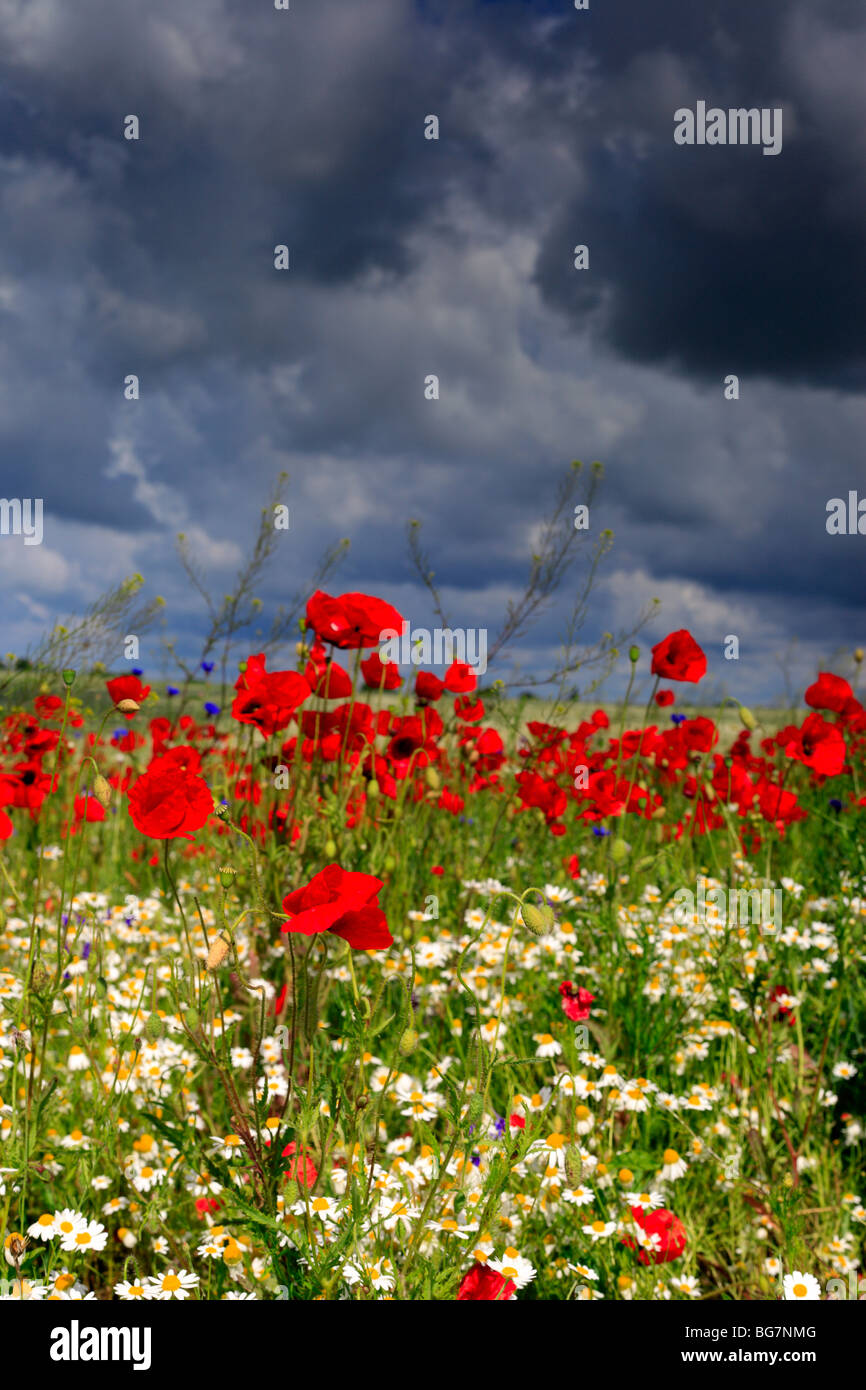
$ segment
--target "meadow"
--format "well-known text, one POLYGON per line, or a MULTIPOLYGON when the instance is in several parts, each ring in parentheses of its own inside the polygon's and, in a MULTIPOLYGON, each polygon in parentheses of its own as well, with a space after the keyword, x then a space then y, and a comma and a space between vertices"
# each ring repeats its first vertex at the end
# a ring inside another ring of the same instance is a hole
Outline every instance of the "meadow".
POLYGON ((294 661, 276 665, 252 649, 221 688, 207 662, 174 697, 141 670, 102 679, 88 671, 38 669, 6 695, 0 734, 0 1066, 3 1070, 0 1168, 7 1299, 784 1300, 857 1297, 862 1249, 866 919, 866 715, 852 680, 819 672, 795 711, 698 706, 706 656, 687 630, 619 655, 650 689, 645 705, 511 699, 456 660, 441 677, 380 661, 377 636, 403 617, 375 595, 310 595, 294 661), (782 922, 728 907, 780 890, 782 922), (694 913, 676 907, 682 889, 696 894, 694 913))

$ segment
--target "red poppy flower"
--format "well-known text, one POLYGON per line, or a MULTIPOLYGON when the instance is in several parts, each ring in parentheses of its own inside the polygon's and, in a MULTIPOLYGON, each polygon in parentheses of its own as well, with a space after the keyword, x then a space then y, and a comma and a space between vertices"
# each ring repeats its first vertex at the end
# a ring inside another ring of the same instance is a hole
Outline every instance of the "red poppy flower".
MULTIPOLYGON (((640 1250, 638 1257, 640 1263, 645 1265, 669 1262, 679 1257, 684 1251, 687 1241, 685 1229, 679 1218, 673 1212, 663 1207, 648 1212, 640 1207, 631 1207, 631 1214, 637 1225, 650 1237, 657 1237, 657 1244, 652 1251, 640 1250)), ((636 1246, 632 1237, 626 1237, 623 1243, 634 1250, 636 1246)))
POLYGON ((655 696, 655 703, 661 708, 667 707, 674 703, 675 699, 675 695, 673 691, 666 689, 659 689, 655 696))
POLYGON ((804 698, 807 705, 814 709, 822 709, 844 714, 859 710, 859 705, 848 682, 832 673, 820 672, 817 681, 807 688, 804 698))
POLYGON ((257 727, 266 737, 287 726, 297 709, 311 693, 310 686, 305 678, 297 672, 288 670, 267 673, 264 653, 250 655, 235 685, 237 693, 232 705, 232 716, 240 723, 257 727))
POLYGON ((477 687, 477 678, 473 669, 467 663, 454 660, 444 676, 444 688, 455 694, 464 694, 473 692, 477 687))
POLYGON ((308 600, 306 611, 307 622, 320 638, 341 649, 354 649, 378 645, 384 631, 402 633, 403 618, 393 607, 381 599, 360 593, 352 592, 335 597, 318 590, 308 600))
POLYGON ((580 986, 576 986, 570 981, 564 981, 559 986, 559 992, 562 998, 562 1007, 568 1018, 573 1022, 582 1022, 590 1017, 590 1007, 595 998, 592 994, 580 986))
POLYGON ((375 652, 361 662, 361 669, 365 684, 370 688, 389 690, 398 688, 402 684, 399 668, 394 662, 382 662, 379 654, 375 652))
POLYGON ((513 1281, 506 1278, 484 1264, 476 1262, 467 1273, 461 1282, 457 1296, 457 1301, 508 1301, 516 1294, 516 1286, 513 1281))
POLYGON ((843 770, 846 756, 846 744, 840 729, 834 724, 827 721, 817 712, 807 717, 800 729, 792 731, 794 735, 785 745, 785 753, 823 776, 836 776, 843 770))
POLYGON ((330 864, 314 876, 310 883, 288 894, 283 900, 283 910, 292 919, 282 924, 281 932, 300 932, 307 936, 329 931, 347 941, 352 948, 366 950, 387 948, 393 941, 385 916, 378 903, 378 895, 383 885, 381 880, 371 875, 346 871, 336 864, 330 864))
POLYGON ((164 840, 181 837, 189 838, 206 823, 215 808, 213 798, 203 778, 182 765, 175 755, 169 754, 153 760, 149 767, 128 790, 128 801, 130 815, 137 829, 147 837, 164 840))
POLYGON ((686 629, 680 629, 670 634, 652 648, 653 659, 651 667, 652 673, 665 679, 696 683, 707 673, 707 659, 705 654, 686 629))
MULTIPOLYGON (((151 687, 143 685, 139 677, 132 675, 126 675, 114 678, 106 682, 106 687, 112 702, 116 705, 126 699, 130 699, 141 705, 150 693, 151 687)), ((133 718, 134 711, 130 711, 125 713, 127 718, 133 718)))
MULTIPOLYGON (((287 1180, 293 1180, 303 1187, 312 1187, 317 1180, 318 1172, 310 1156, 310 1150, 304 1149, 299 1157, 293 1160, 288 1166, 284 1175, 287 1180)), ((297 1146, 295 1141, 291 1141, 282 1151, 282 1157, 290 1157, 297 1152, 297 1146)))
POLYGON ((438 700, 441 696, 445 688, 443 681, 431 673, 425 672, 417 672, 415 684, 415 692, 417 699, 430 702, 438 700))

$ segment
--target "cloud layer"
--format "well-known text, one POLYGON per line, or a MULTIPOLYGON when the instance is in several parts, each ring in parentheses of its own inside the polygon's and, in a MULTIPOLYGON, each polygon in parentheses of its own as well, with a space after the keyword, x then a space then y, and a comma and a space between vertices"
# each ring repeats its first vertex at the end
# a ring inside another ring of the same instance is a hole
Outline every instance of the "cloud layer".
MULTIPOLYGON (((603 460, 607 472, 591 523, 614 528, 615 543, 593 601, 589 637, 631 619, 648 596, 663 599, 652 637, 687 624, 709 651, 713 676, 746 699, 770 697, 780 686, 776 657, 796 641, 798 675, 865 640, 864 538, 826 535, 826 500, 865 486, 863 336, 866 227, 866 23, 860 3, 669 3, 576 11, 564 1, 295 0, 287 13, 245 0, 76 0, 0 0, 0 481, 3 496, 45 498, 44 546, 0 536, 5 648, 21 650, 49 623, 127 572, 142 571, 191 651, 200 613, 174 558, 173 535, 185 530, 223 593, 276 471, 289 470, 292 525, 262 597, 270 607, 303 585, 322 549, 344 534, 353 544, 338 587, 368 589, 401 604, 416 626, 431 616, 405 557, 404 522, 417 516, 456 623, 496 628, 505 599, 519 589, 538 527, 570 459, 603 460), (672 113, 696 104, 783 108, 784 149, 775 159, 752 147, 676 147, 672 113), (720 658, 727 633, 741 637, 738 668, 720 658), (274 271, 274 245, 290 246, 291 271, 274 271), (590 270, 574 270, 574 245, 590 246, 590 270), (122 138, 126 115, 139 116, 140 140, 122 138), (440 140, 424 140, 425 116, 439 116, 440 140), (127 374, 140 377, 141 399, 123 398, 127 374), (724 399, 724 377, 739 376, 740 400, 724 399), (424 378, 439 375, 440 400, 425 400, 424 378)), ((516 655, 535 669, 552 657, 570 596, 564 593, 516 655)))

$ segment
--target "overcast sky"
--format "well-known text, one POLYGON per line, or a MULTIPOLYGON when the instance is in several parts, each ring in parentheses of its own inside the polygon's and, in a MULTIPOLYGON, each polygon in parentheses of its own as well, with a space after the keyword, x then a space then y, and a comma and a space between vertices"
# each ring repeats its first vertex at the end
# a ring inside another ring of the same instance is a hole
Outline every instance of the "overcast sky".
MULTIPOLYGON (((290 472, 291 525, 262 596, 268 607, 304 586, 323 547, 346 535, 352 549, 332 588, 371 591, 394 602, 416 627, 433 618, 405 554, 404 523, 417 516, 454 624, 497 629, 506 600, 518 594, 537 532, 570 459, 601 460, 607 472, 591 516, 593 535, 610 526, 616 537, 594 594, 588 636, 631 621, 653 595, 663 606, 642 644, 687 625, 709 653, 711 679, 748 701, 778 694, 784 652, 800 685, 841 650, 866 642, 866 537, 826 534, 826 502, 855 488, 866 498, 864 330, 866 319, 866 11, 861 0, 593 0, 585 13, 568 0, 295 0, 287 13, 259 0, 0 0, 0 490, 5 498, 44 498, 43 545, 0 536, 4 650, 25 651, 45 627, 136 570, 168 601, 168 625, 191 651, 201 611, 173 555, 176 531, 190 535, 219 595, 226 591, 276 472, 290 472), (674 111, 706 105, 783 109, 783 150, 674 144, 674 111), (141 400, 123 400, 126 374, 140 375, 141 400), (740 637, 740 662, 722 660, 726 635, 740 637), (274 270, 275 244, 290 246, 291 270, 274 270), (590 270, 573 269, 575 244, 590 246, 590 270), (123 139, 126 115, 139 116, 140 139, 123 139), (724 399, 724 378, 739 376, 740 400, 724 399), (439 141, 423 138, 427 115, 439 116, 439 141), (439 375, 440 400, 425 400, 424 380, 439 375)), ((553 658, 570 595, 565 592, 514 656, 539 672, 553 658)), ((140 663, 155 676, 162 667, 155 628, 140 663)))

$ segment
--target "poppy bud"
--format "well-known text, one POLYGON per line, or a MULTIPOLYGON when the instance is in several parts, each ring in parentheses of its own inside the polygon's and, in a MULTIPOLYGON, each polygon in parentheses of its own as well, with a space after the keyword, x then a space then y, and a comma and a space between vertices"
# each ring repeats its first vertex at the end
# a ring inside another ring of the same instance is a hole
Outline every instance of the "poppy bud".
POLYGON ((377 799, 380 794, 380 784, 375 778, 371 778, 367 784, 367 796, 371 799, 377 799))
POLYGON ((566 1147, 565 1156, 565 1164, 567 1177, 574 1187, 578 1186, 582 1180, 583 1174, 583 1160, 578 1145, 571 1144, 566 1147))
POLYGON ((610 850, 611 856, 615 863, 621 863, 628 857, 629 851, 629 847, 624 839, 618 837, 612 841, 610 850))
POLYGON ((418 1044, 419 1036, 416 1030, 412 1028, 407 1028, 400 1039, 399 1048, 400 1053, 404 1056, 409 1056, 414 1052, 418 1044))
POLYGON ((98 773, 94 781, 93 792, 94 796, 101 806, 106 810, 110 807, 112 792, 112 787, 105 777, 98 773))
POLYGON ((483 1116, 484 1110, 484 1099, 482 1095, 476 1094, 471 1099, 466 1117, 467 1125, 473 1127, 479 1124, 483 1116))
POLYGON ((384 861, 383 870, 387 873, 393 873, 396 867, 396 859, 391 855, 387 855, 384 861))
POLYGON ((221 933, 211 944, 206 962, 206 968, 211 971, 215 971, 222 964, 229 952, 229 943, 221 933))
POLYGON ((542 936, 551 930, 555 921, 553 910, 545 903, 540 906, 532 904, 523 904, 521 908, 521 917, 524 924, 533 935, 542 936))
POLYGON ((632 645, 629 650, 629 660, 634 664, 639 660, 640 654, 640 648, 636 645, 632 645))
POLYGON ((76 673, 73 669, 67 668, 62 671, 62 676, 64 683, 67 687, 71 687, 75 681, 76 673))
POLYGON ((329 859, 333 859, 337 853, 337 846, 333 838, 326 841, 324 848, 324 852, 329 859))
POLYGON ((200 1024, 200 1015, 197 1009, 190 1007, 183 1012, 183 1020, 185 1025, 190 1032, 196 1032, 200 1024))
POLYGON ((164 1024, 157 1014, 151 1014, 148 1018, 144 1026, 144 1031, 145 1035, 149 1041, 154 1042, 158 1041, 163 1037, 164 1031, 164 1024))
POLYGON ((133 699, 129 698, 124 698, 118 702, 116 708, 123 713, 136 713, 140 708, 139 703, 133 699))
POLYGON ((49 973, 41 961, 37 961, 33 969, 31 976, 31 987, 35 993, 39 993, 45 988, 49 981, 50 977, 49 973))
POLYGON ((854 660, 858 665, 863 663, 864 657, 864 651, 861 647, 854 650, 853 656, 854 660))
POLYGON ((424 775, 426 784, 431 790, 436 791, 441 787, 441 778, 436 768, 431 765, 425 768, 424 775))
POLYGON ((740 705, 739 710, 740 717, 743 724, 748 730, 754 730, 757 726, 757 719, 751 710, 747 707, 740 705))

